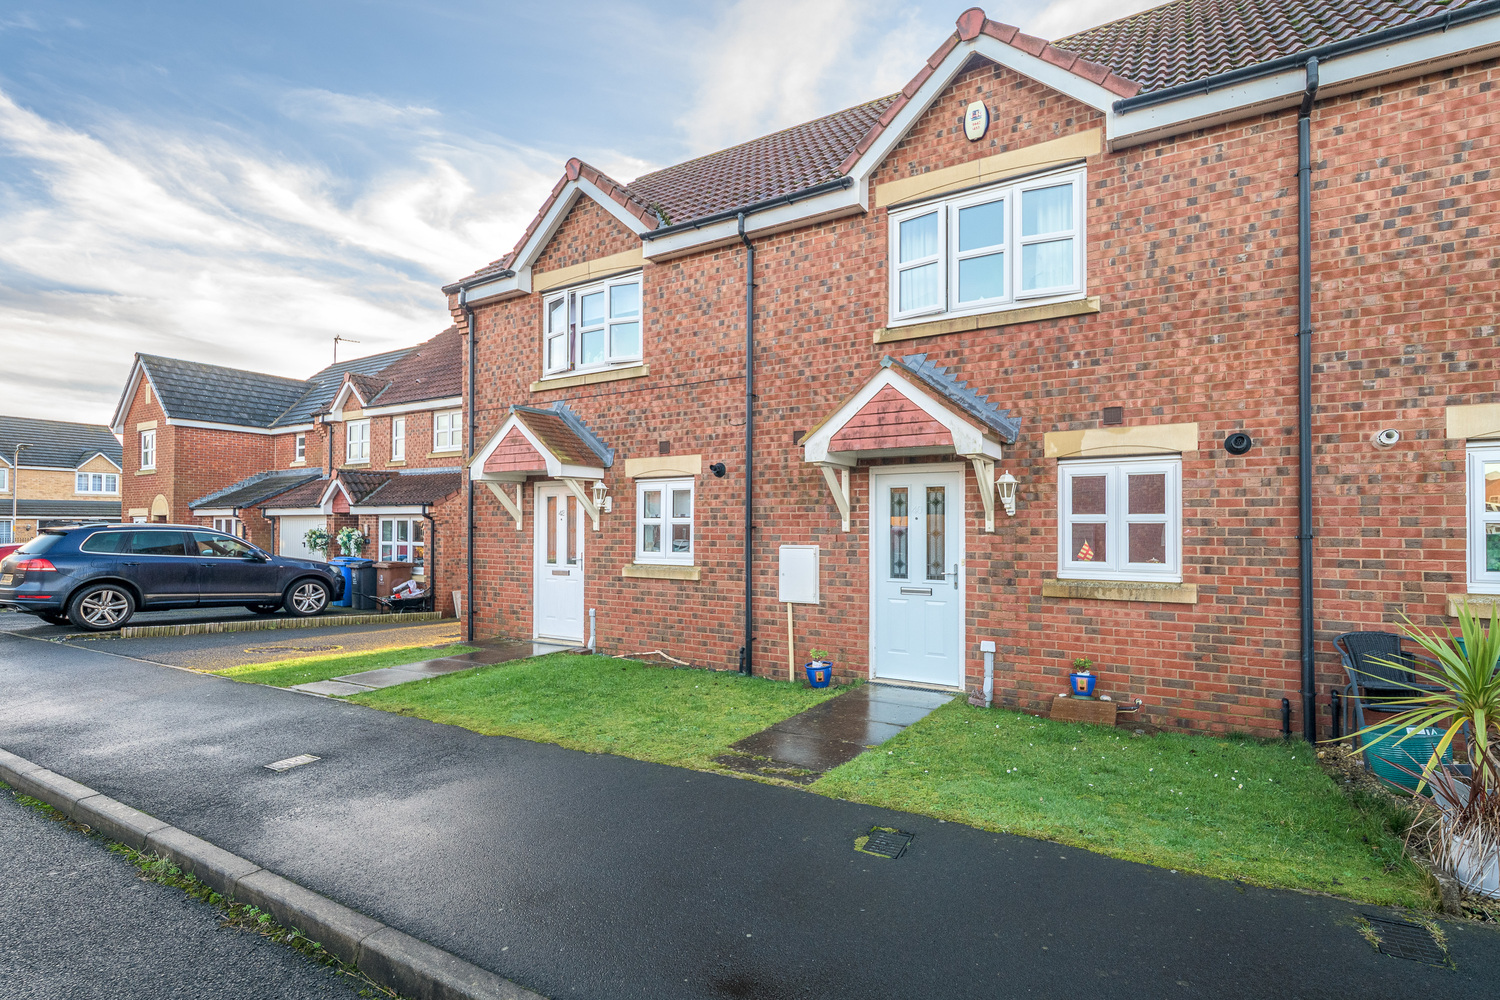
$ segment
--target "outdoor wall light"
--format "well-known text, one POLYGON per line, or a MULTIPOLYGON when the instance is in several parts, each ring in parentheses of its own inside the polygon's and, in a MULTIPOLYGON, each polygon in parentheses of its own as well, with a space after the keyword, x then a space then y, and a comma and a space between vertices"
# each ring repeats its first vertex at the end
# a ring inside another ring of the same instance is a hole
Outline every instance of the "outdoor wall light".
POLYGON ((1015 517, 1016 512, 1016 496, 1018 481, 1006 470, 996 481, 996 486, 999 497, 1007 516, 1015 517))
POLYGON ((711 464, 709 468, 716 478, 723 478, 727 472, 727 468, 724 462, 717 462, 711 464))
POLYGON ((600 480, 594 483, 592 489, 592 497, 595 508, 606 513, 612 512, 612 498, 608 494, 608 487, 600 480))

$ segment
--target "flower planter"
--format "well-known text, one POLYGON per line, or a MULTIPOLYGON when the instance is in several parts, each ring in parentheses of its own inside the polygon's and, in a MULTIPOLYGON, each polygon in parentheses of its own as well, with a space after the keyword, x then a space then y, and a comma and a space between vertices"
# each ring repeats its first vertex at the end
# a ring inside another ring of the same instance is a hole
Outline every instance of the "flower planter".
POLYGON ((1070 673, 1070 689, 1072 694, 1077 697, 1092 697, 1097 679, 1098 678, 1089 671, 1070 673))
POLYGON ((809 686, 813 688, 825 688, 829 686, 831 681, 831 662, 818 660, 805 663, 805 670, 809 686))
POLYGON ((1449 834, 1449 855, 1453 864, 1453 874, 1465 890, 1494 899, 1500 899, 1500 851, 1490 852, 1488 858, 1477 843, 1459 835, 1449 834))
MULTIPOLYGON (((1441 738, 1441 734, 1436 728, 1415 732, 1409 727, 1392 725, 1374 729, 1365 737, 1370 767, 1377 777, 1410 791, 1415 791, 1419 778, 1407 770, 1421 774, 1441 738), (1410 733, 1399 746, 1394 744, 1410 733)), ((1446 750, 1442 758, 1442 765, 1452 765, 1453 756, 1451 748, 1446 750)))

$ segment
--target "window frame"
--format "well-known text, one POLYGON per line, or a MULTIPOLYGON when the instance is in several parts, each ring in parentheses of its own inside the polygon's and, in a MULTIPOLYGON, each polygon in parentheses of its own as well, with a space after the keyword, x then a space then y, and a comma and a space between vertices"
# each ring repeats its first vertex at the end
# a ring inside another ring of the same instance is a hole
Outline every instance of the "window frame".
POLYGON ((635 563, 646 565, 668 565, 695 566, 697 536, 696 521, 696 480, 691 477, 641 479, 636 481, 635 538, 635 563), (684 554, 671 551, 672 526, 686 524, 689 530, 688 549, 684 554), (647 552, 644 547, 645 529, 648 523, 659 524, 662 552, 647 552), (672 493, 683 490, 689 492, 689 514, 685 517, 673 516, 672 493), (653 491, 661 493, 660 515, 651 519, 645 516, 645 494, 653 491))
POLYGON ((426 576, 426 518, 419 515, 392 515, 378 517, 375 542, 378 561, 388 563, 404 563, 413 567, 413 575, 426 576), (405 544, 412 558, 402 559, 396 557, 396 546, 405 544), (407 539, 401 540, 396 537, 398 522, 407 526, 407 539), (389 523, 392 527, 390 541, 385 541, 385 527, 389 523), (422 536, 420 540, 416 538, 418 526, 421 526, 422 536), (385 554, 390 549, 390 557, 385 554), (421 559, 417 558, 420 551, 421 559))
POLYGON ((0 466, 0 492, 6 493, 10 492, 10 470, 8 466, 0 466))
POLYGON ((1500 463, 1500 441, 1474 442, 1466 448, 1465 500, 1467 592, 1479 594, 1500 594, 1500 571, 1492 572, 1485 570, 1485 524, 1500 523, 1500 510, 1492 512, 1484 510, 1483 474, 1485 461, 1500 463))
POLYGON ((120 495, 118 474, 112 473, 84 472, 86 471, 75 471, 75 495, 120 495), (100 489, 92 489, 92 481, 97 476, 100 481, 100 489), (114 479, 114 489, 110 488, 110 479, 114 479), (79 481, 83 481, 83 488, 79 487, 79 481))
POLYGON ((243 521, 237 517, 217 517, 213 519, 213 530, 244 540, 246 536, 243 521))
POLYGON ((1087 291, 1086 167, 1075 166, 903 206, 888 212, 888 323, 894 327, 941 318, 961 317, 1083 298, 1087 291), (1073 283, 1023 291, 1024 247, 1071 239, 1073 241, 1073 283), (1021 235, 1025 193, 1066 184, 1072 184, 1072 228, 1044 234, 1021 235), (958 300, 960 260, 1004 253, 1004 294, 960 304, 958 300), (959 211, 994 202, 1004 202, 1004 242, 960 252, 959 211), (900 274, 935 261, 938 265, 941 302, 935 306, 900 309, 900 274), (937 212, 938 220, 938 253, 900 262, 900 224, 937 212))
POLYGON ((1182 531, 1181 456, 1124 456, 1096 459, 1066 459, 1058 461, 1057 488, 1057 579, 1182 583, 1182 531), (1128 558, 1128 525, 1132 523, 1165 523, 1166 561, 1156 570, 1150 563, 1129 563, 1128 558), (1164 515, 1128 513, 1129 475, 1166 473, 1164 515), (1106 480, 1106 512, 1102 515, 1076 515, 1071 512, 1073 478, 1102 474, 1106 480), (1072 524, 1077 523, 1104 523, 1107 560, 1100 562, 1081 562, 1072 558, 1072 524))
POLYGON ((585 373, 639 365, 644 361, 644 304, 643 271, 637 271, 555 290, 542 297, 542 377, 557 377, 573 373, 585 373), (601 328, 605 332, 604 361, 583 365, 578 361, 582 334, 601 328), (635 286, 638 306, 634 317, 627 316, 616 319, 610 315, 611 289, 625 286, 635 286), (605 306, 603 321, 597 326, 581 327, 581 298, 597 292, 604 294, 605 306), (638 349, 633 353, 620 353, 614 347, 613 328, 633 323, 637 326, 638 349), (553 307, 562 302, 562 330, 555 326, 556 314, 553 307), (554 360, 551 346, 561 339, 561 361, 554 360))
POLYGON ((346 449, 345 464, 361 464, 370 462, 370 420, 366 418, 361 420, 345 421, 346 449), (362 435, 357 442, 352 432, 355 427, 362 429, 362 435), (356 443, 361 445, 360 454, 357 458, 354 453, 354 447, 356 443))
POLYGON ((294 463, 305 463, 306 459, 306 437, 305 433, 297 433, 294 437, 294 463))
POLYGON ((433 415, 433 452, 461 452, 463 448, 462 436, 463 432, 462 420, 464 412, 460 409, 435 411, 433 415), (445 417, 449 419, 450 426, 445 430, 439 428, 439 421, 445 417), (440 441, 443 434, 449 435, 449 441, 445 444, 440 441))
POLYGON ((0 544, 14 544, 14 521, 10 518, 0 518, 0 544))
POLYGON ((156 466, 156 429, 150 429, 140 432, 140 470, 154 470, 156 466))
POLYGON ((405 461, 406 421, 405 416, 393 416, 391 420, 390 447, 390 462, 405 461))

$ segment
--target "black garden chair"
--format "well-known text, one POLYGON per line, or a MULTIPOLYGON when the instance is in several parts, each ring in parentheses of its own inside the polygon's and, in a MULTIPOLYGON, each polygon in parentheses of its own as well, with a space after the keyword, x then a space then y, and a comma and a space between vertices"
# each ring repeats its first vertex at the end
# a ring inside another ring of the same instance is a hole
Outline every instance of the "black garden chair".
MULTIPOLYGON (((1345 715, 1352 702, 1355 725, 1350 733, 1362 730, 1366 727, 1365 713, 1366 707, 1379 712, 1397 712, 1402 706, 1387 706, 1390 701, 1409 697, 1418 691, 1441 690, 1436 686, 1418 681, 1414 670, 1430 670, 1437 665, 1427 655, 1403 649, 1403 635, 1388 632, 1362 631, 1341 634, 1333 640, 1341 657, 1348 681, 1342 692, 1345 715)), ((1363 754, 1365 739, 1359 736, 1359 745, 1363 754)))

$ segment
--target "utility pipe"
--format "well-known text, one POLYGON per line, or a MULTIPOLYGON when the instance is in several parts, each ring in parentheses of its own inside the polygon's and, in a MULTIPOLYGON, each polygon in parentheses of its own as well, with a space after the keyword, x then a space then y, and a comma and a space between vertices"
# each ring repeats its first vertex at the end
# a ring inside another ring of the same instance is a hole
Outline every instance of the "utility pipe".
POLYGON ((474 565, 475 519, 474 487, 472 471, 467 465, 474 455, 477 429, 476 404, 476 325, 473 311, 467 302, 467 287, 460 287, 460 306, 465 315, 468 341, 467 432, 465 441, 466 527, 466 582, 464 615, 466 641, 474 641, 474 565))
POLYGON ((1318 90, 1318 59, 1312 56, 1305 62, 1306 84, 1297 125, 1298 157, 1298 297, 1299 301, 1298 340, 1298 442, 1299 446, 1298 517, 1301 682, 1303 736, 1310 744, 1317 740, 1316 687, 1314 656, 1314 618, 1312 490, 1311 391, 1312 374, 1311 353, 1312 322, 1311 241, 1311 158, 1310 117, 1318 90))
POLYGON ((738 234, 746 250, 746 302, 745 420, 744 567, 744 642, 740 659, 740 671, 747 676, 752 674, 753 611, 752 607, 753 589, 753 492, 754 470, 753 432, 754 424, 754 275, 755 249, 745 230, 745 212, 737 214, 738 234))

